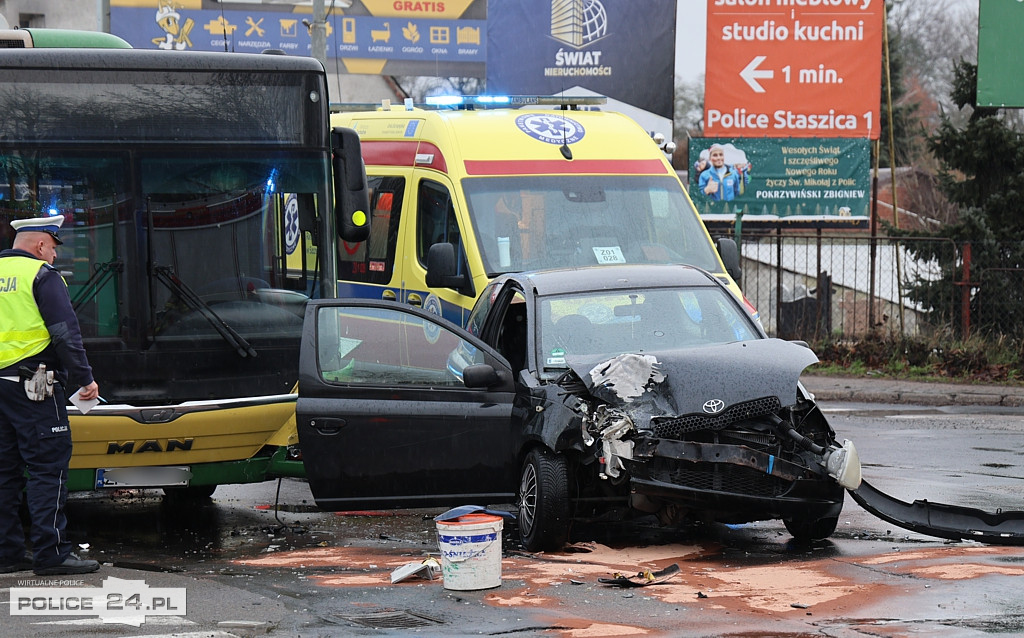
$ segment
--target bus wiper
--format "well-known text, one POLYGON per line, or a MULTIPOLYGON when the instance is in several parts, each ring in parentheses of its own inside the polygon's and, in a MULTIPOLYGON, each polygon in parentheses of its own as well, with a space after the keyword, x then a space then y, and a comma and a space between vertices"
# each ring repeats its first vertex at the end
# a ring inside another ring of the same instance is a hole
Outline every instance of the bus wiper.
POLYGON ((217 315, 194 291, 181 281, 169 266, 153 266, 153 275, 176 294, 190 307, 204 316, 213 327, 236 351, 242 357, 256 357, 257 353, 250 343, 248 342, 217 315))
POLYGON ((103 263, 97 264, 96 269, 82 287, 72 300, 73 309, 77 312, 82 305, 96 296, 113 277, 115 273, 122 273, 124 265, 122 261, 116 259, 103 263))

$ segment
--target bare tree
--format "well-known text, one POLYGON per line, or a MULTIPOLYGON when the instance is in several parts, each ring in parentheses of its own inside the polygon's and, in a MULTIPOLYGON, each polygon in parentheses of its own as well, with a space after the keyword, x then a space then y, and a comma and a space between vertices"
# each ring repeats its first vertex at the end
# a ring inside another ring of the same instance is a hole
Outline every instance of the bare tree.
POLYGON ((952 117, 959 111, 950 98, 955 66, 962 60, 972 62, 977 60, 978 3, 966 3, 962 0, 890 0, 887 5, 889 9, 890 46, 898 46, 905 66, 904 77, 906 93, 923 104, 919 114, 931 128, 938 126, 942 113, 952 117))
POLYGON ((677 77, 675 82, 674 103, 674 116, 673 121, 676 139, 692 135, 703 135, 704 83, 704 78, 702 74, 696 81, 686 82, 677 77))
POLYGON ((403 92, 413 98, 418 105, 427 97, 443 95, 477 95, 483 86, 483 81, 479 78, 441 77, 413 76, 404 76, 391 78, 396 82, 403 92))
POLYGON ((676 150, 673 154, 672 165, 678 169, 686 169, 688 162, 688 145, 690 137, 703 136, 704 78, 702 74, 696 81, 686 82, 677 77, 675 81, 674 96, 673 138, 676 144, 676 150))

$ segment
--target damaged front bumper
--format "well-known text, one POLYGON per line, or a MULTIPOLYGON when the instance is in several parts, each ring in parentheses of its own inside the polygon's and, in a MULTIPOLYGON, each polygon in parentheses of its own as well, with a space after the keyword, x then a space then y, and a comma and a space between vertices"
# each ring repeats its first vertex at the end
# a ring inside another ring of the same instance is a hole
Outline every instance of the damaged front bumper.
POLYGON ((765 518, 798 516, 809 518, 822 518, 838 516, 843 506, 843 488, 824 472, 810 476, 807 468, 765 452, 740 445, 700 443, 643 437, 635 443, 633 459, 621 459, 629 474, 632 489, 641 494, 701 510, 716 512, 747 512, 751 521, 765 518))
POLYGON ((928 535, 951 540, 972 540, 990 544, 1013 545, 1024 545, 1024 511, 1013 511, 992 513, 973 508, 955 506, 919 500, 909 504, 883 493, 863 480, 860 487, 849 492, 853 499, 868 512, 902 528, 928 535))

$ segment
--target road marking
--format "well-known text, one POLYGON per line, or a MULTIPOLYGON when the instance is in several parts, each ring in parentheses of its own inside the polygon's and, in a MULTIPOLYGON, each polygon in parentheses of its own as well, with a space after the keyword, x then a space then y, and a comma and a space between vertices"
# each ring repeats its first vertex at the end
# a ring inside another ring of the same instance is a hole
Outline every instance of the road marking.
MULTIPOLYGON (((91 626, 104 626, 109 627, 112 623, 104 623, 102 619, 98 618, 88 618, 68 620, 52 621, 44 621, 32 624, 36 625, 88 627, 91 626)), ((173 626, 196 625, 196 623, 180 616, 149 616, 145 622, 146 626, 173 626)), ((218 635, 204 632, 195 635, 206 636, 213 636, 218 635)), ((174 636, 188 636, 192 634, 185 634, 175 633, 174 636)), ((231 634, 221 634, 228 636, 231 634)))

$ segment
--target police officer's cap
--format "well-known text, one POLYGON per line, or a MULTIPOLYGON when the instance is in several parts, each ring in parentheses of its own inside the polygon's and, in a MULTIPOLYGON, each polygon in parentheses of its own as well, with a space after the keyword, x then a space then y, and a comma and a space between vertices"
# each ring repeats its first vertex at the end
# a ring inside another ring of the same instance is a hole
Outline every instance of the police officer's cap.
POLYGON ((64 243, 57 234, 65 219, 63 215, 55 215, 46 217, 12 220, 10 223, 16 232, 43 232, 49 234, 59 245, 64 243))

